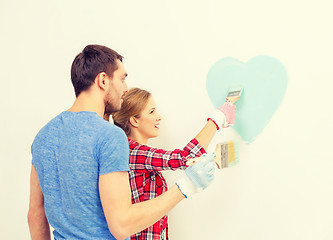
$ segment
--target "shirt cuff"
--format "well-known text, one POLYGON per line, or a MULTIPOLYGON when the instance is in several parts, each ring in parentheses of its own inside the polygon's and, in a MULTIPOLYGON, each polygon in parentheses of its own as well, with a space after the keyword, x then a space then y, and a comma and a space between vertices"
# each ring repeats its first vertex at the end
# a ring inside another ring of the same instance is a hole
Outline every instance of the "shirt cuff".
POLYGON ((193 138, 187 145, 185 148, 186 149, 191 153, 192 157, 199 157, 205 153, 206 153, 206 151, 200 144, 197 140, 198 139, 193 138))

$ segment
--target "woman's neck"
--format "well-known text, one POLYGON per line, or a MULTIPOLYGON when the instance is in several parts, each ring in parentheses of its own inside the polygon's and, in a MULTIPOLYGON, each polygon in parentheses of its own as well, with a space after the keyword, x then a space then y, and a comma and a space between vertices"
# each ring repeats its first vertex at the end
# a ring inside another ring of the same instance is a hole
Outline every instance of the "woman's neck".
POLYGON ((145 137, 140 134, 138 134, 134 132, 132 132, 128 137, 128 138, 137 142, 142 145, 146 145, 148 141, 148 138, 145 137))

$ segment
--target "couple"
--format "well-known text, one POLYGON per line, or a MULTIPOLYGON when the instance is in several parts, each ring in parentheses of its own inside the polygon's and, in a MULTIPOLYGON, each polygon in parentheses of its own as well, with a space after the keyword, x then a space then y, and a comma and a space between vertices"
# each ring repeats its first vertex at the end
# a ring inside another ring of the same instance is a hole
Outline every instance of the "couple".
POLYGON ((206 125, 183 150, 166 151, 149 147, 146 144, 149 138, 158 136, 158 124, 161 119, 157 111, 153 98, 149 92, 137 88, 128 90, 125 80, 127 75, 120 55, 108 47, 97 45, 88 45, 73 61, 71 69, 71 77, 76 96, 73 106, 53 119, 40 130, 31 146, 32 160, 30 183, 30 199, 28 217, 31 239, 50 239, 50 224, 54 229, 54 239, 127 239, 167 239, 167 213, 181 201, 209 185, 214 177, 215 162, 203 158, 192 166, 186 167, 186 161, 202 155, 217 130, 221 127, 227 127, 235 121, 235 106, 227 101, 208 118, 206 125), (160 170, 186 169, 182 177, 168 190, 160 170), (116 125, 108 123, 111 114, 116 125))

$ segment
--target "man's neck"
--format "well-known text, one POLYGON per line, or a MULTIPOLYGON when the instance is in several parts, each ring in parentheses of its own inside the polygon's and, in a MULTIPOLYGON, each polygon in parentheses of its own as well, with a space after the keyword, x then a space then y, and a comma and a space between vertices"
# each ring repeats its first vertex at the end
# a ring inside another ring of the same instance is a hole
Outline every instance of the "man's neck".
POLYGON ((103 118, 105 109, 105 107, 104 103, 101 98, 88 93, 83 92, 75 99, 74 103, 71 108, 70 107, 67 111, 75 112, 88 111, 95 112, 100 116, 103 118))

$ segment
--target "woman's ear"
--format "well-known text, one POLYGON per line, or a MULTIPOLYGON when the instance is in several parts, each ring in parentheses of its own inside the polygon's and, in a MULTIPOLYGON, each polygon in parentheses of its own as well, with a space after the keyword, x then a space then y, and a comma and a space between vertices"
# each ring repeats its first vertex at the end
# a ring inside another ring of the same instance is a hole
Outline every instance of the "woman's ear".
POLYGON ((139 126, 139 122, 137 118, 133 116, 131 117, 130 117, 129 121, 132 126, 136 128, 139 126))

